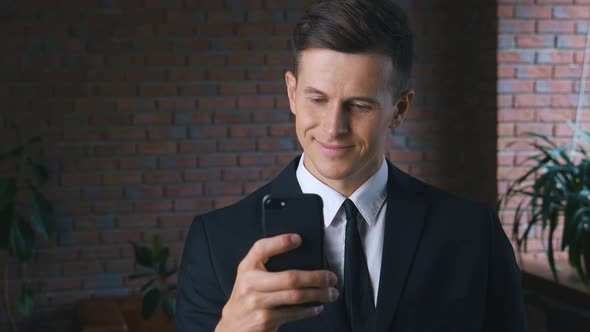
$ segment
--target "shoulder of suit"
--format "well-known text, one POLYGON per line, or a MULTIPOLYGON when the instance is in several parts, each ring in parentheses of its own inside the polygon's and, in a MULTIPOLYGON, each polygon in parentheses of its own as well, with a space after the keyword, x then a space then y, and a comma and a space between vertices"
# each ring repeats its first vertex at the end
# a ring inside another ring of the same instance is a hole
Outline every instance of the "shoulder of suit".
POLYGON ((268 183, 236 202, 225 207, 210 211, 196 217, 195 220, 200 220, 205 223, 220 222, 226 220, 235 219, 236 216, 254 216, 259 212, 261 205, 262 199, 270 190, 270 183, 268 183))

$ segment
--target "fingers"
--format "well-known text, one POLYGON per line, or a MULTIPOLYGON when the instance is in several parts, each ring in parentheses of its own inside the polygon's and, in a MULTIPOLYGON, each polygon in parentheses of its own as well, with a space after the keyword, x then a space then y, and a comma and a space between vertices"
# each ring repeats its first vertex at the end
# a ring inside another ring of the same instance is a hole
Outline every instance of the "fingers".
POLYGON ((296 306, 277 309, 274 310, 273 315, 279 323, 279 326, 287 322, 300 320, 317 316, 323 310, 324 306, 320 305, 321 306, 309 307, 302 307, 296 306))
POLYGON ((266 274, 264 278, 258 278, 257 274, 253 276, 252 283, 257 285, 256 290, 263 292, 270 292, 290 289, 307 288, 321 288, 334 287, 337 281, 337 277, 333 272, 325 270, 304 271, 300 270, 289 270, 285 271, 277 272, 266 274))
POLYGON ((283 234, 277 236, 261 239, 256 241, 246 256, 241 262, 239 268, 250 269, 254 267, 259 267, 267 262, 270 257, 295 249, 301 244, 301 237, 296 234, 283 234))
POLYGON ((266 308, 272 308, 284 305, 296 305, 308 303, 327 303, 337 301, 339 294, 336 288, 331 287, 327 288, 319 288, 295 289, 276 292, 271 296, 262 296, 261 305, 266 308))

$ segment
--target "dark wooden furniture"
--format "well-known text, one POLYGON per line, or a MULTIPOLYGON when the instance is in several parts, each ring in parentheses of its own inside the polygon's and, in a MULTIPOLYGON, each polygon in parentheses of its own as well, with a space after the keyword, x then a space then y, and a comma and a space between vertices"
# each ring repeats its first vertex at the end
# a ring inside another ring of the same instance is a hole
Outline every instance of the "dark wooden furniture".
POLYGON ((560 268, 558 272, 559 284, 554 281, 545 254, 517 254, 517 259, 522 271, 523 283, 529 328, 529 332, 590 332, 590 289, 586 288, 577 277, 574 270, 568 264, 565 256, 557 257, 557 262, 560 268))

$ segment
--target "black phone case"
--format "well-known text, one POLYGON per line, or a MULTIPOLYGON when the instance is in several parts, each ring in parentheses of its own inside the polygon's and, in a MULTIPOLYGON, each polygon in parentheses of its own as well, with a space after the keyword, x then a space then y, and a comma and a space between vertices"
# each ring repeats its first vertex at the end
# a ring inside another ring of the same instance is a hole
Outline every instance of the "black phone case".
POLYGON ((315 270, 324 269, 323 237, 324 233, 323 204, 321 197, 314 194, 303 194, 294 196, 276 196, 266 195, 262 201, 262 225, 265 238, 287 233, 298 233, 302 238, 301 246, 291 251, 271 257, 266 264, 267 270, 273 272, 293 269, 298 270, 315 270), (284 202, 284 207, 279 203, 284 202), (268 205, 270 199, 272 204, 268 205))

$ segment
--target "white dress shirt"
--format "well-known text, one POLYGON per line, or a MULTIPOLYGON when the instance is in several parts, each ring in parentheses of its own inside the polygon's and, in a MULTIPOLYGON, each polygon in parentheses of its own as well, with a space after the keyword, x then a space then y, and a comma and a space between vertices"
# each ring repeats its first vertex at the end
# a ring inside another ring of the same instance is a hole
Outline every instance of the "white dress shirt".
MULTIPOLYGON (((358 222, 360 234, 364 250, 373 291, 373 297, 376 307, 381 266, 385 222, 388 170, 386 162, 384 158, 380 168, 348 198, 355 204, 359 211, 358 222)), ((304 155, 302 155, 296 172, 296 176, 303 193, 311 193, 319 195, 323 201, 323 213, 325 226, 324 241, 324 250, 330 269, 338 275, 339 285, 342 285, 344 270, 345 234, 346 218, 344 209, 342 205, 347 198, 319 180, 304 167, 304 155)))

